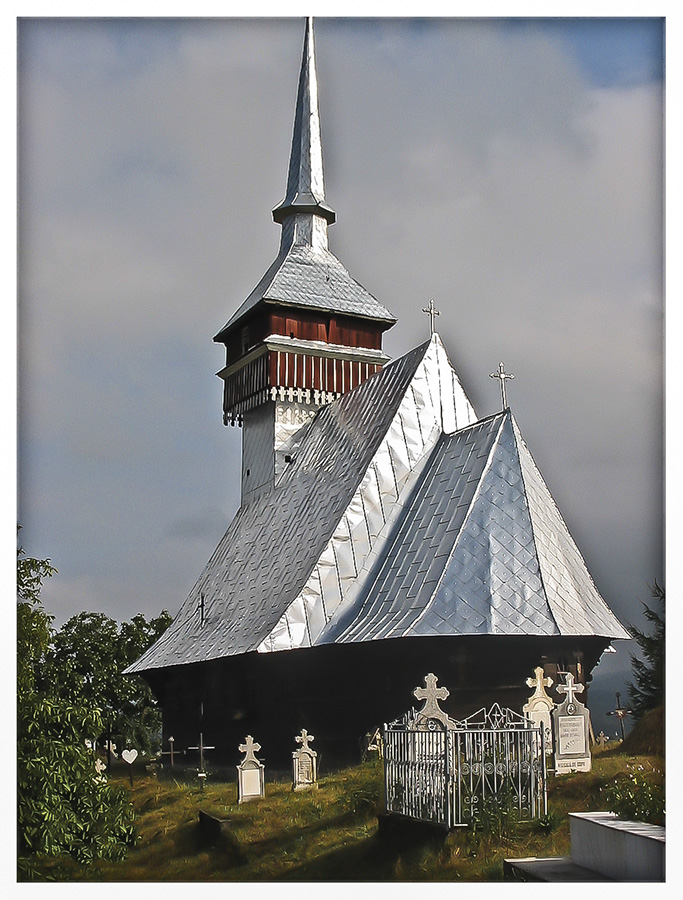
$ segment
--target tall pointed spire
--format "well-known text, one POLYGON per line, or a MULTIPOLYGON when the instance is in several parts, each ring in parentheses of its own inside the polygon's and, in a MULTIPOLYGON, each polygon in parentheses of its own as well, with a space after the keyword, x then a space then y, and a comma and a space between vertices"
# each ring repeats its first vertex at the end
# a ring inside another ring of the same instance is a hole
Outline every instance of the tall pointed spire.
POLYGON ((286 194, 285 198, 273 211, 274 221, 283 225, 283 242, 287 244, 294 242, 315 243, 314 235, 324 233, 325 241, 327 225, 335 222, 336 214, 325 202, 322 150, 318 100, 318 90, 312 17, 307 17, 301 68, 299 80, 286 194), (287 218, 304 214, 300 223, 309 227, 289 229, 287 218), (311 220, 311 216, 317 217, 318 221, 311 220), (288 232, 300 232, 296 236, 288 232))

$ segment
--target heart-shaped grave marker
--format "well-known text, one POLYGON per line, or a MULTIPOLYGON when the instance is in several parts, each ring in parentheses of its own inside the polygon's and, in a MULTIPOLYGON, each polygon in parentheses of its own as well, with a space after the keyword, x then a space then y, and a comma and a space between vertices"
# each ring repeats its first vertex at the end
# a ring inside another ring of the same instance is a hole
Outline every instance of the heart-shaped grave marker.
POLYGON ((138 755, 138 751, 135 749, 124 749, 121 755, 124 761, 130 765, 132 765, 136 759, 138 755))

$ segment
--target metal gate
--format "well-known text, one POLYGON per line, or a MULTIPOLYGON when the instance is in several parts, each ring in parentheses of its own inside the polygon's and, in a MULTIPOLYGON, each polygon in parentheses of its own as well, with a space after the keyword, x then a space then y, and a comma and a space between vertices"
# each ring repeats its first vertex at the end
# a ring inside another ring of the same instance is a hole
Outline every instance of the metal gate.
POLYGON ((495 704, 488 711, 483 709, 463 721, 419 717, 412 713, 384 727, 385 811, 451 828, 471 824, 490 810, 514 810, 521 821, 546 815, 547 801, 544 731, 522 716, 495 704))

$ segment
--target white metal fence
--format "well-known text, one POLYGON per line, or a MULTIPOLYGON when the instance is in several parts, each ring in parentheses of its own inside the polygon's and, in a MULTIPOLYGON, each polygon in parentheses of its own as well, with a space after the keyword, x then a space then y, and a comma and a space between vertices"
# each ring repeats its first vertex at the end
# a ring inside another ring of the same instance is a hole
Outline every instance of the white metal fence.
POLYGON ((547 814, 545 754, 543 730, 518 714, 495 705, 489 710, 482 710, 463 722, 452 722, 453 727, 433 719, 417 724, 414 716, 408 715, 384 727, 385 811, 451 828, 471 824, 490 814, 500 814, 501 810, 514 812, 521 821, 537 818, 547 814))

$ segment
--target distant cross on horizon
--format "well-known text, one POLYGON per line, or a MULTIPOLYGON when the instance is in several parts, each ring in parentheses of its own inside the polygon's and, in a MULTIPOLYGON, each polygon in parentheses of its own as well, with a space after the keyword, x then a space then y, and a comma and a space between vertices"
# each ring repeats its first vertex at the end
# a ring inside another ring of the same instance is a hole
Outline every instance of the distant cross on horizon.
POLYGON ((502 406, 503 410, 507 409, 507 402, 505 381, 514 379, 514 374, 506 373, 504 370, 504 364, 499 362, 499 368, 498 372, 490 373, 489 377, 499 379, 501 384, 502 406))
POLYGON ((560 694, 565 694, 567 700, 570 705, 573 705, 575 701, 575 694, 580 693, 584 691, 584 685, 581 683, 575 684, 573 674, 569 672, 565 674, 566 684, 564 685, 557 685, 556 689, 560 694))
POLYGON ((435 332, 435 317, 440 315, 440 311, 435 307, 433 299, 430 299, 428 306, 422 309, 422 312, 430 316, 430 333, 432 336, 435 332))

